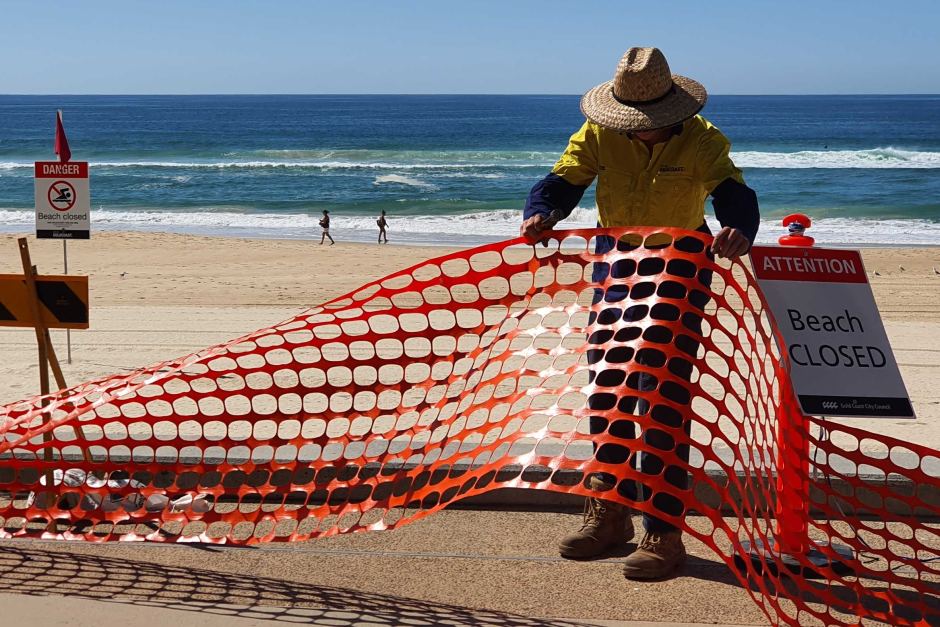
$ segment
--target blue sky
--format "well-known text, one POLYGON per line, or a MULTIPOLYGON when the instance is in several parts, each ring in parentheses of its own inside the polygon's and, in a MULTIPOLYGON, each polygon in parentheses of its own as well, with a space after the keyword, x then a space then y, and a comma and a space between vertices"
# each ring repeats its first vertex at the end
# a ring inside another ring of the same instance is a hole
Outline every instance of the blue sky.
POLYGON ((747 0, 656 1, 450 0, 400 2, 373 0, 296 1, 184 0, 55 2, 51 0, 0 0, 0 54, 4 60, 0 94, 90 93, 532 93, 575 94, 609 78, 622 52, 632 45, 656 45, 665 52, 674 72, 698 78, 714 94, 940 93, 940 3, 935 0, 876 1, 818 0, 814 2, 747 0))

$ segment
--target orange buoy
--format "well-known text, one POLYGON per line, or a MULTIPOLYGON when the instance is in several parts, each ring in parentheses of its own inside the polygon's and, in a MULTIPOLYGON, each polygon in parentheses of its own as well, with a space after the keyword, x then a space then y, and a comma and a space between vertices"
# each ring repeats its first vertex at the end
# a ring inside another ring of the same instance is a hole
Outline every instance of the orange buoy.
POLYGON ((782 246, 801 247, 810 247, 814 245, 814 238, 804 234, 805 230, 811 226, 811 219, 804 214, 790 214, 783 219, 782 225, 788 227, 788 234, 782 236, 778 239, 778 243, 782 246))

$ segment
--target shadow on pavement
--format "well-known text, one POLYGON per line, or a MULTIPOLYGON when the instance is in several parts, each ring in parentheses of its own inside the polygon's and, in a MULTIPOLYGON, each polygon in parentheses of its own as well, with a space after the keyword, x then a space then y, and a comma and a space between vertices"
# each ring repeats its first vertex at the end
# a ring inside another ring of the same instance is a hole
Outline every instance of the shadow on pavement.
POLYGON ((547 619, 534 619, 507 613, 469 608, 337 587, 330 587, 241 574, 172 566, 90 555, 2 546, 0 550, 0 581, 7 592, 34 596, 61 595, 118 603, 281 621, 299 624, 328 624, 340 627, 367 623, 371 625, 496 625, 547 627, 569 627, 576 623, 547 619))
MULTIPOLYGON (((856 621, 860 608, 875 616, 881 616, 892 624, 902 620, 909 624, 940 625, 940 604, 936 603, 940 595, 940 582, 922 577, 918 582, 928 590, 926 594, 913 588, 871 579, 856 580, 854 587, 823 579, 781 577, 779 592, 774 586, 772 578, 765 581, 770 595, 779 595, 780 600, 798 598, 817 611, 846 622, 856 621), (827 605, 825 600, 828 595, 835 598, 836 604, 827 605)), ((701 579, 713 583, 718 583, 745 588, 732 570, 723 563, 690 556, 679 576, 701 579)), ((747 587, 760 597, 762 591, 754 581, 749 581, 747 587)), ((866 623, 875 621, 868 617, 866 623)))

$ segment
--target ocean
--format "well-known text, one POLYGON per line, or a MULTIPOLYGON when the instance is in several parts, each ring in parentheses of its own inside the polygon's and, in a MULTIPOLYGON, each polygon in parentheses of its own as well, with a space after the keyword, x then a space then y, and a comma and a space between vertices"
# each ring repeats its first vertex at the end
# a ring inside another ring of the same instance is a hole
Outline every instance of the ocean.
MULTIPOLYGON (((319 238, 318 220, 324 208, 331 211, 333 236, 338 240, 375 241, 378 211, 387 211, 391 243, 472 245, 516 236, 526 192, 549 170, 583 120, 576 96, 402 96, 259 96, 0 96, 0 231, 27 232, 34 228, 32 162, 56 159, 52 151, 56 109, 62 109, 73 158, 91 162, 92 230, 162 231, 269 238, 319 238)), ((715 96, 711 96, 703 113, 733 141, 732 156, 758 194, 764 221, 758 240, 771 243, 783 232, 779 218, 795 210, 809 214, 816 222, 810 232, 821 245, 933 245, 940 242, 940 96, 715 96)), ((573 226, 593 226, 596 214, 592 186, 567 223, 573 226)))

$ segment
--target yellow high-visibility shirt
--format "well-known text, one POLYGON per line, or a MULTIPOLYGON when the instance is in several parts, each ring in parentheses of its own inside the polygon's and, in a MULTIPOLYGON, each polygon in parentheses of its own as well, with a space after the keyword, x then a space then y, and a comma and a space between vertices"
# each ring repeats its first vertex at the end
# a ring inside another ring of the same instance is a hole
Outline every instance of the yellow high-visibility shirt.
POLYGON ((697 229, 704 221, 704 202, 715 187, 729 177, 744 184, 742 173, 729 158, 730 142, 719 130, 699 115, 683 122, 681 133, 672 136, 668 141, 654 145, 652 154, 641 141, 629 137, 627 133, 609 129, 588 121, 570 138, 567 149, 551 171, 573 185, 587 186, 597 177, 596 198, 600 225, 604 227, 625 226, 655 226, 697 229))

